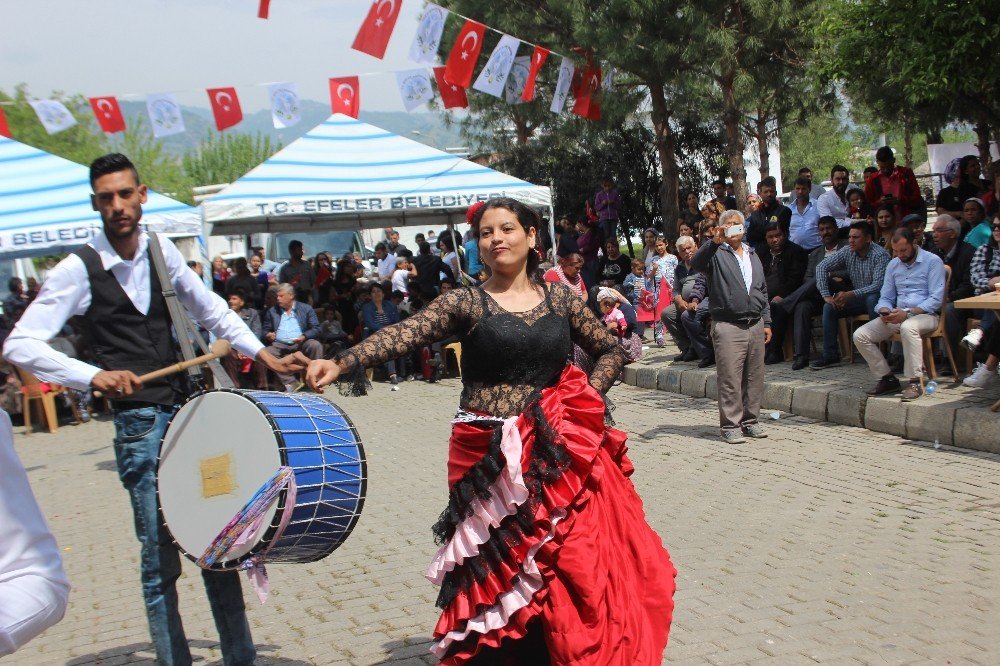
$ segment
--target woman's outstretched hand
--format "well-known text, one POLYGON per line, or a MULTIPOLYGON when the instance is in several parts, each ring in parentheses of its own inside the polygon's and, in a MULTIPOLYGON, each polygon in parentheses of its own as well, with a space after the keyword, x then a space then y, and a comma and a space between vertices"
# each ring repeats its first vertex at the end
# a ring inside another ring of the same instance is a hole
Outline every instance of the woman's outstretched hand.
POLYGON ((336 361, 330 360, 319 359, 310 361, 306 373, 306 384, 313 390, 320 393, 328 386, 338 379, 341 371, 339 364, 336 361))

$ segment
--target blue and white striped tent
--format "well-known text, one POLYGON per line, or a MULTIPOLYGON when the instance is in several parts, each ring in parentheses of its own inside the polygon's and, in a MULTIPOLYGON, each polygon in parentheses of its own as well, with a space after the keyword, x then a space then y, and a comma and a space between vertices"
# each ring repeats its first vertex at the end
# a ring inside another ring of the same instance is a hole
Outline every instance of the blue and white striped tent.
MULTIPOLYGON (((10 139, 0 137, 0 260, 68 252, 84 244, 102 228, 101 217, 91 208, 90 197, 89 169, 84 166, 10 139)), ((150 191, 142 220, 148 229, 174 236, 200 236, 203 230, 198 209, 150 191)))
POLYGON ((549 188, 535 185, 337 113, 217 194, 202 202, 204 218, 213 235, 241 234, 318 229, 352 229, 465 222, 464 212, 472 202, 502 196, 512 196, 536 208, 548 210, 552 202, 549 188))

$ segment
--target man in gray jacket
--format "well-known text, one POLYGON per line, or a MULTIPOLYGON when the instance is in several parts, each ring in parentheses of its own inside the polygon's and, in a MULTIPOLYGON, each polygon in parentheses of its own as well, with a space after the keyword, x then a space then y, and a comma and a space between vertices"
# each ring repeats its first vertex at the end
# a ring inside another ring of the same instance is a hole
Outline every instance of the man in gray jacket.
POLYGON ((762 264, 753 249, 743 242, 745 230, 743 213, 729 209, 721 215, 714 237, 697 251, 691 262, 692 268, 706 272, 710 304, 710 312, 713 323, 712 336, 717 366, 718 400, 722 440, 731 443, 745 443, 745 437, 762 438, 767 436, 757 419, 764 390, 765 346, 772 336, 769 302, 762 264))

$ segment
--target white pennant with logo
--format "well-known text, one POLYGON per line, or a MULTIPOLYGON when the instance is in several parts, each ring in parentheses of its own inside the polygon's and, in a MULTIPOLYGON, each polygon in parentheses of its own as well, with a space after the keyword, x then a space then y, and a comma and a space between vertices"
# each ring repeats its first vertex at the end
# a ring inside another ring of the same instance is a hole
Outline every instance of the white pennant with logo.
POLYGON ((415 63, 424 64, 434 64, 439 49, 445 23, 449 11, 433 3, 427 3, 421 16, 420 21, 409 51, 409 59, 415 63))
POLYGON ((426 69, 411 70, 396 72, 397 85, 405 108, 408 112, 430 101, 434 97, 429 74, 426 69))
POLYGON ((514 105, 524 103, 522 96, 530 70, 532 57, 529 55, 515 58, 505 85, 505 99, 508 104, 514 105))
POLYGON ((297 86, 294 82, 270 83, 268 90, 271 107, 273 126, 277 129, 287 128, 296 125, 301 119, 301 112, 300 101, 297 86))
POLYGON ((179 105, 174 94, 170 93, 161 93, 147 96, 146 103, 147 111, 153 131, 154 137, 161 138, 183 133, 185 129, 179 105))
POLYGON ((57 100, 35 100, 29 102, 43 126, 49 134, 54 134, 67 129, 77 124, 75 117, 68 110, 63 103, 57 100))
POLYGON ((566 57, 562 58, 558 78, 550 108, 550 111, 557 114, 561 113, 565 105, 572 83, 575 67, 573 63, 566 57))
POLYGON ((491 95, 498 98, 502 96, 503 90, 515 58, 520 42, 517 38, 507 35, 503 35, 490 56, 486 64, 473 85, 474 89, 491 95))

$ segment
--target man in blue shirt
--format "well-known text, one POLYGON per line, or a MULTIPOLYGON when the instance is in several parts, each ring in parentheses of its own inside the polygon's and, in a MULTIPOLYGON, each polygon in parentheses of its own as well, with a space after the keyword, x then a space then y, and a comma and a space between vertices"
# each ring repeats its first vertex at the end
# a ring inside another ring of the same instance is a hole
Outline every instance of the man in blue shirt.
POLYGON ((892 237, 892 247, 896 257, 889 262, 876 311, 879 316, 855 331, 854 341, 878 381, 874 388, 867 393, 872 396, 895 393, 901 389, 900 383, 893 373, 878 345, 898 332, 901 338, 904 360, 904 373, 909 381, 902 395, 902 401, 913 401, 923 395, 923 348, 921 336, 932 332, 937 328, 945 290, 945 270, 943 261, 937 255, 919 248, 912 229, 904 227, 895 230, 892 237))
POLYGON ((820 215, 817 201, 810 196, 811 181, 804 177, 799 177, 794 183, 795 199, 790 205, 791 215, 789 226, 789 237, 792 242, 809 252, 822 245, 823 241, 819 234, 818 225, 820 215))
MULTIPOLYGON (((317 340, 321 330, 317 314, 309 304, 295 301, 295 289, 291 284, 283 283, 277 289, 277 305, 264 311, 263 323, 264 341, 269 352, 278 358, 300 351, 311 359, 323 358, 323 345, 317 340)), ((287 391, 294 391, 300 384, 294 374, 276 373, 287 391)), ((266 374, 259 377, 261 385, 266 383, 266 374)), ((266 367, 261 372, 266 373, 266 367)))

